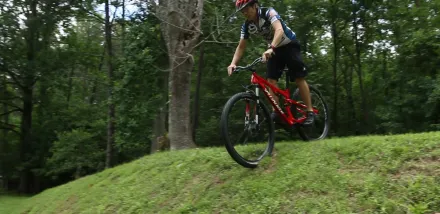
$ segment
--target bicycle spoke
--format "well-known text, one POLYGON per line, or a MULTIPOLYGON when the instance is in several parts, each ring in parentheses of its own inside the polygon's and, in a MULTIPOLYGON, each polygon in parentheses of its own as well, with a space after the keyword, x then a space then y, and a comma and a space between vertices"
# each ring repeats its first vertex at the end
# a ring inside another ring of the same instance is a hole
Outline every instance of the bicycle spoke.
MULTIPOLYGON (((327 134, 329 129, 328 112, 327 106, 317 89, 310 87, 310 92, 312 103, 313 108, 319 112, 315 116, 314 123, 310 126, 301 126, 298 130, 301 136, 305 140, 316 140, 325 138, 327 134)), ((299 95, 299 91, 297 89, 293 98, 298 101, 299 103, 301 99, 299 95)), ((306 110, 299 107, 297 107, 297 113, 301 113, 306 110)), ((297 118, 300 118, 304 115, 298 115, 297 118)))
POLYGON ((247 129, 243 131, 239 138, 234 145, 237 145, 241 143, 239 142, 245 142, 243 143, 245 144, 247 143, 248 137, 247 132, 248 134, 248 130, 247 129), (245 135, 245 137, 244 141, 242 141, 243 136, 244 137, 245 135))

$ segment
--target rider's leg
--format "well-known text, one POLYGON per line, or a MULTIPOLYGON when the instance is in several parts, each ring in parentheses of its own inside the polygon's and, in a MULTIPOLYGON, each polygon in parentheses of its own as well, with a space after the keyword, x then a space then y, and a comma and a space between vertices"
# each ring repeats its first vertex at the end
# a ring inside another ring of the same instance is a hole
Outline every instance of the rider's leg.
POLYGON ((295 79, 297 86, 298 86, 301 98, 307 106, 307 111, 313 111, 310 94, 309 88, 307 83, 304 77, 299 77, 301 78, 296 78, 296 81, 295 79))
MULTIPOLYGON (((273 93, 272 89, 269 88, 269 92, 272 97, 273 97, 277 104, 279 104, 279 97, 273 93)), ((278 87, 277 84, 278 81, 274 79, 268 78, 268 80, 267 78, 268 82, 276 87, 278 87)), ((273 108, 272 106, 272 111, 275 112, 274 106, 273 108)))
MULTIPOLYGON (((286 67, 285 66, 285 63, 283 57, 282 49, 275 50, 275 55, 272 55, 269 59, 267 63, 267 74, 266 72, 267 81, 271 84, 278 88, 278 87, 277 83, 282 74, 282 68, 286 67)), ((271 119, 279 123, 279 119, 278 115, 275 110, 273 106, 272 109, 271 119)), ((272 97, 273 97, 275 101, 279 106, 279 97, 275 95, 271 89, 269 87, 269 92, 272 97)))
POLYGON ((313 124, 314 120, 314 116, 311 100, 310 91, 307 83, 304 78, 309 74, 305 67, 303 60, 302 61, 300 46, 298 42, 295 41, 290 44, 291 47, 286 60, 289 71, 291 74, 291 78, 295 78, 295 81, 299 90, 301 98, 307 106, 307 110, 306 119, 303 124, 307 126, 313 124))
POLYGON ((307 106, 307 110, 306 119, 303 124, 304 125, 308 126, 312 124, 313 124, 315 115, 313 111, 311 100, 310 91, 307 83, 303 76, 299 78, 296 78, 296 83, 299 89, 300 94, 301 98, 307 106))

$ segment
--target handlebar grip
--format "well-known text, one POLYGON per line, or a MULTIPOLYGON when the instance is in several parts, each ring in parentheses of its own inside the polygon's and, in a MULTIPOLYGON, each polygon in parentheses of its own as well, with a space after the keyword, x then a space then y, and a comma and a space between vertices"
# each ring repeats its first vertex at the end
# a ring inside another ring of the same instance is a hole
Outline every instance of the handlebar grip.
POLYGON ((235 67, 232 72, 234 75, 234 73, 238 73, 240 71, 244 69, 252 71, 254 71, 256 70, 252 68, 253 65, 261 61, 262 59, 262 57, 257 58, 252 64, 242 67, 244 66, 235 66, 235 67))
POLYGON ((237 73, 242 69, 240 67, 236 66, 233 70, 233 74, 237 73))

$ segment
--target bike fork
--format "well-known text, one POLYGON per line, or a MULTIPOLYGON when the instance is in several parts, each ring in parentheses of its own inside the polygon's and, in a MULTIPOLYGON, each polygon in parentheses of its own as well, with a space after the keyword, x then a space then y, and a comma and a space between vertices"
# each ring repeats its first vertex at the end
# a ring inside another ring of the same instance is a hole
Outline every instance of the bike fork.
POLYGON ((257 99, 257 105, 255 107, 255 113, 256 111, 255 116, 255 124, 258 125, 258 113, 259 113, 258 111, 259 107, 258 109, 259 103, 259 87, 257 86, 255 90, 255 92, 257 99))

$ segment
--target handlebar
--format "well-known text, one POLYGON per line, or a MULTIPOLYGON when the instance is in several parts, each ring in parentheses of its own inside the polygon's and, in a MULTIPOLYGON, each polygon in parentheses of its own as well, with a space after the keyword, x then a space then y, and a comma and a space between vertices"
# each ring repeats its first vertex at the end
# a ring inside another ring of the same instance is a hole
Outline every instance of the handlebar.
POLYGON ((255 60, 254 61, 254 62, 248 65, 244 66, 236 66, 234 70, 233 69, 233 73, 237 73, 242 70, 247 70, 254 71, 254 69, 252 67, 256 64, 262 61, 262 57, 260 57, 255 60))

